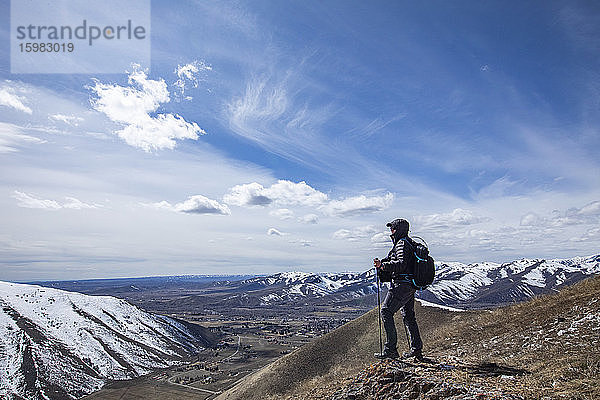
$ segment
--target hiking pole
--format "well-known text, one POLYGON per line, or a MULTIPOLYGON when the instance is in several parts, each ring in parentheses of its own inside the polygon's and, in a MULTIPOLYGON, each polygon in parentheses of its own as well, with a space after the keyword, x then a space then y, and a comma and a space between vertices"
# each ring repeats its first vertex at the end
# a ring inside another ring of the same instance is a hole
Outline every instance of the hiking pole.
POLYGON ((408 345, 408 350, 409 352, 412 351, 411 343, 407 327, 403 320, 403 324, 408 345))
POLYGON ((379 332, 379 340, 380 354, 383 354, 382 339, 382 332, 381 315, 380 294, 380 288, 377 269, 375 266, 375 271, 377 287, 378 312, 379 332))

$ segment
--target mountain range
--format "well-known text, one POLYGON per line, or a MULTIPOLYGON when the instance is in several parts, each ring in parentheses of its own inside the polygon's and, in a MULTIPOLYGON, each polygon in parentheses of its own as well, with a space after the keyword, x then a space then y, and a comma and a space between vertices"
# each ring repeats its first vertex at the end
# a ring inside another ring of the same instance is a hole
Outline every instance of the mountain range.
MULTIPOLYGON (((436 279, 430 287, 417 293, 418 298, 439 305, 466 308, 478 308, 502 305, 522 301, 538 295, 552 292, 581 280, 591 275, 600 274, 600 255, 547 260, 541 259, 523 259, 505 263, 486 262, 467 264, 456 262, 436 262, 436 279)), ((234 301, 257 305, 280 305, 288 303, 336 303, 353 301, 376 293, 377 287, 373 269, 362 273, 333 273, 319 274, 300 272, 285 272, 265 277, 259 277, 233 282, 217 282, 213 285, 228 286, 236 292, 242 293, 236 297, 230 297, 229 301, 234 301)))

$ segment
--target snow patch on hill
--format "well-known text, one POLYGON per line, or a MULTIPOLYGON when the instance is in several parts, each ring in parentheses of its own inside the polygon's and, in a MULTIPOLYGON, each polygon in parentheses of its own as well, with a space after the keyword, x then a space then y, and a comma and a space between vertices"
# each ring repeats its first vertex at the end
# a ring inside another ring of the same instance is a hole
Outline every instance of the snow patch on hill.
POLYGON ((180 362, 198 350, 199 339, 182 324, 172 319, 147 313, 121 299, 107 296, 91 296, 32 285, 0 282, 0 393, 15 394, 28 399, 46 398, 49 391, 56 392, 69 397, 78 397, 99 389, 107 379, 116 380, 132 378, 180 362))

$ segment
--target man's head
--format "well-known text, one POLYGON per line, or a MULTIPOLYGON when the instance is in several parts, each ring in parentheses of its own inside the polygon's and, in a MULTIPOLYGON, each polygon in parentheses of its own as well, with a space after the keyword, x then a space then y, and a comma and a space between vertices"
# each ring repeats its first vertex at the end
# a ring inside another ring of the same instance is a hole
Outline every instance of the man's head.
POLYGON ((409 223, 406 219, 398 218, 400 219, 395 219, 392 221, 386 224, 386 226, 390 227, 394 234, 399 236, 400 237, 406 236, 408 234, 409 228, 409 223))

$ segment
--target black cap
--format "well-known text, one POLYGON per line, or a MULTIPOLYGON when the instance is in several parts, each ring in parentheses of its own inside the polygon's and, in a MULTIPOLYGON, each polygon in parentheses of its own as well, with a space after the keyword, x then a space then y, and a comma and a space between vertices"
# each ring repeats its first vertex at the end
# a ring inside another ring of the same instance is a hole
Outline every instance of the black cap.
POLYGON ((398 231, 408 232, 409 228, 409 223, 406 219, 399 218, 387 223, 386 226, 398 231))

